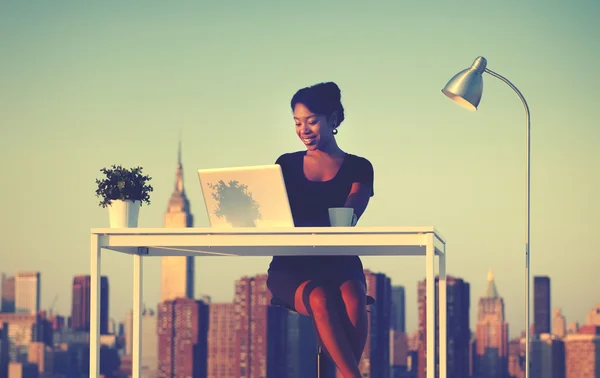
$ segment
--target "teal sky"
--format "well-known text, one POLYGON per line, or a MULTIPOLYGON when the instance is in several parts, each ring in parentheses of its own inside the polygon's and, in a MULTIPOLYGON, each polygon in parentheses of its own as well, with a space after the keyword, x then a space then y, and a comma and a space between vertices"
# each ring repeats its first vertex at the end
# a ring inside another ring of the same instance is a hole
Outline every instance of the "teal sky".
MULTIPOLYGON (((0 271, 37 270, 42 272, 42 307, 47 308, 57 294, 56 310, 70 313, 72 276, 89 273, 89 229, 108 226, 107 210, 99 207, 94 192, 99 169, 112 164, 141 165, 153 178, 152 205, 141 208, 141 227, 160 227, 174 183, 178 134, 182 130, 185 184, 199 228, 208 225, 196 172, 198 168, 272 163, 282 153, 304 148, 295 135, 289 102, 296 89, 322 81, 335 81, 341 88, 346 117, 337 138, 343 150, 369 158, 375 167, 375 196, 361 221, 360 226, 436 226, 448 241, 448 272, 471 283, 471 324, 475 324, 478 297, 484 293, 488 269, 494 271, 499 292, 504 298, 512 338, 524 328, 525 118, 521 102, 507 85, 486 74, 479 112, 467 112, 439 92, 449 79, 480 55, 487 57, 488 67, 510 79, 526 97, 532 113, 532 274, 552 277, 552 307, 562 307, 568 322, 581 321, 600 298, 597 282, 600 201, 596 192, 600 184, 599 73, 600 7, 598 2, 511 1, 503 2, 373 2, 217 2, 114 2, 88 3, 54 2, 0 2, 0 157, 2 176, 0 203, 0 271)), ((232 299, 235 278, 265 272, 270 258, 220 258, 197 258, 196 291, 224 302, 232 299)), ((365 268, 388 274, 394 284, 407 287, 407 329, 416 330, 416 282, 426 276, 422 258, 363 258, 365 268)), ((111 316, 120 321, 131 306, 132 266, 130 257, 109 253, 103 258, 103 274, 109 275, 111 316)), ((154 308, 159 300, 159 259, 145 260, 145 302, 154 308)))

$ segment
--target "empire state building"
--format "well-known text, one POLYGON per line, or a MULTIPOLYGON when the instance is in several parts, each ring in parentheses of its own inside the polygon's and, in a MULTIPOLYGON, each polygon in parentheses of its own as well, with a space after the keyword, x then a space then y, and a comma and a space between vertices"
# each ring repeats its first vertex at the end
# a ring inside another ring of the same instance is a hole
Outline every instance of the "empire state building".
MULTIPOLYGON (((163 256, 161 259, 161 301, 172 300, 176 298, 194 298, 194 258, 182 256, 163 256)), ((190 211, 190 204, 185 192, 183 182, 183 171, 181 159, 181 142, 179 142, 178 161, 176 173, 175 187, 168 203, 168 207, 164 217, 164 227, 169 228, 178 228, 193 227, 193 216, 190 211)))

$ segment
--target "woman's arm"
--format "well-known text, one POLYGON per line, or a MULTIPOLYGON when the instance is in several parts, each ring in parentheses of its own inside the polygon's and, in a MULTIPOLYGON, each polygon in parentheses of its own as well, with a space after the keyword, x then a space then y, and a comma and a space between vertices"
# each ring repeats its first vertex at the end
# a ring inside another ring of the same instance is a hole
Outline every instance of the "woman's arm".
POLYGON ((356 182, 352 184, 351 190, 347 198, 344 207, 352 207, 358 220, 364 212, 369 202, 371 194, 371 188, 367 185, 360 183, 356 182))
MULTIPOLYGON (((358 220, 365 210, 370 199, 371 190, 368 185, 355 182, 352 186, 349 194, 345 202, 344 207, 350 207, 354 209, 354 212, 358 220)), ((315 219, 308 221, 295 221, 295 227, 329 227, 330 225, 329 217, 328 216, 322 219, 315 219)))

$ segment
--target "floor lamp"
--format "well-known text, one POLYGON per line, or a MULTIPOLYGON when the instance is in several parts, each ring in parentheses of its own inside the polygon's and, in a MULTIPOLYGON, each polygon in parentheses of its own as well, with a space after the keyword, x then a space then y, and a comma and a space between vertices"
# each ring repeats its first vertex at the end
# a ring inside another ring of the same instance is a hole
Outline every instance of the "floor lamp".
POLYGON ((529 108, 526 101, 521 93, 509 80, 487 68, 487 60, 481 56, 476 58, 471 67, 460 72, 453 77, 446 85, 442 91, 445 95, 459 104, 471 110, 476 110, 482 95, 483 85, 482 74, 485 72, 503 81, 511 88, 515 91, 521 100, 525 109, 526 117, 526 154, 527 158, 526 171, 526 232, 525 255, 525 267, 526 281, 525 285, 526 293, 526 309, 525 313, 526 321, 526 346, 525 355, 526 371, 525 378, 529 378, 530 366, 530 258, 530 117, 529 108))

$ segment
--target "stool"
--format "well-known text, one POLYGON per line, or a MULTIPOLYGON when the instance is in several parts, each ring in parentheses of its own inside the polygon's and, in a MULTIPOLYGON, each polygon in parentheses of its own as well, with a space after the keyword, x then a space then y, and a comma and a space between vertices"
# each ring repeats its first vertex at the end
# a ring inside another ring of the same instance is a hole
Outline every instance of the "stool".
MULTIPOLYGON (((317 378, 321 378, 324 373, 324 366, 321 362, 321 358, 324 353, 321 346, 318 342, 317 345, 317 378)), ((287 305, 276 297, 272 297, 271 302, 270 300, 270 305, 276 307, 284 307, 291 311, 295 312, 287 307, 287 305)), ((371 296, 367 295, 366 302, 366 306, 368 307, 375 303, 375 299, 371 296)))

